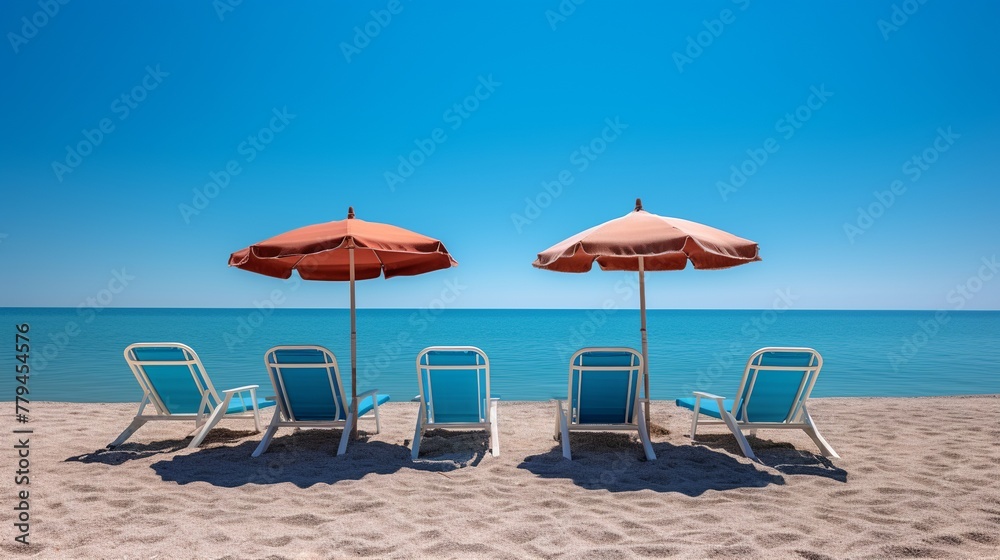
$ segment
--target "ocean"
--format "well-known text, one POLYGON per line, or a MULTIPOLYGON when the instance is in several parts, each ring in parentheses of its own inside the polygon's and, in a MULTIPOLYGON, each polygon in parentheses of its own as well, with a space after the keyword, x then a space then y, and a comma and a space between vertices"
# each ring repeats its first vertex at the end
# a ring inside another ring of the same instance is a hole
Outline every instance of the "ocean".
MULTIPOLYGON (((755 349, 768 346, 811 346, 820 352, 825 362, 812 396, 922 396, 1000 393, 1000 312, 942 311, 653 310, 648 313, 650 383, 653 399, 673 399, 700 389, 732 397, 748 357, 755 349)), ((217 390, 256 383, 264 396, 273 394, 263 362, 264 351, 277 344, 317 344, 329 348, 337 358, 346 384, 350 379, 349 312, 343 309, 188 309, 0 308, 0 323, 7 332, 7 348, 0 349, 0 361, 9 372, 0 377, 0 400, 13 400, 16 381, 15 325, 29 324, 31 401, 100 402, 138 402, 142 394, 123 358, 123 349, 132 342, 181 341, 197 350, 217 390)), ((432 345, 469 345, 481 347, 491 359, 492 391, 505 400, 541 401, 567 394, 568 362, 573 351, 585 346, 630 346, 640 350, 638 310, 557 310, 359 309, 358 314, 358 391, 377 388, 395 401, 408 401, 418 393, 414 360, 419 350, 432 345)))

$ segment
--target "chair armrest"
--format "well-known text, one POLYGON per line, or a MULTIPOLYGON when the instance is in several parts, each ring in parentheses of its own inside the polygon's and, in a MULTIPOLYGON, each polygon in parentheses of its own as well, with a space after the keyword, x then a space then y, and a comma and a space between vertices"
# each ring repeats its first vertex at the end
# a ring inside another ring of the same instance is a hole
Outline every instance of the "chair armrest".
POLYGON ((709 393, 700 391, 694 391, 693 393, 695 397, 705 398, 713 400, 720 401, 724 400, 724 397, 709 393))
POLYGON ((259 385, 248 385, 232 389, 224 390, 223 393, 236 393, 246 391, 255 390, 259 388, 259 385))
POLYGON ((491 399, 489 400, 501 400, 501 396, 497 394, 491 394, 489 398, 491 399))
POLYGON ((357 394, 357 398, 359 401, 364 398, 367 398, 368 396, 372 396, 374 401, 374 395, 378 394, 378 389, 373 389, 368 391, 367 391, 357 394))
POLYGON ((421 402, 421 397, 420 395, 417 395, 412 398, 409 402, 421 402))

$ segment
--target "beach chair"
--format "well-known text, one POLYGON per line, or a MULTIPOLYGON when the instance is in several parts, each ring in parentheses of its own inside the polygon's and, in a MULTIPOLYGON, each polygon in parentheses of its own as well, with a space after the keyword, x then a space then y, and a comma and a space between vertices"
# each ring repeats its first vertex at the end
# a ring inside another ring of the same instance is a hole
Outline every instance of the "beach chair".
POLYGON ((419 353, 416 360, 419 390, 419 408, 412 446, 412 458, 417 460, 422 435, 426 430, 435 428, 454 429, 488 430, 490 434, 490 449, 493 456, 498 456, 500 452, 497 419, 497 406, 500 398, 490 393, 490 366, 488 357, 481 349, 470 346, 437 346, 426 348, 419 353))
MULTIPOLYGON (((266 451, 277 429, 282 427, 303 428, 343 428, 338 448, 337 456, 345 452, 356 417, 352 413, 340 375, 336 358, 329 350, 320 346, 301 345, 297 346, 276 346, 266 352, 264 360, 274 388, 278 407, 260 443, 251 456, 258 457, 266 451)), ((376 426, 375 434, 380 432, 379 406, 390 400, 389 395, 379 395, 376 388, 357 395, 359 405, 357 415, 361 418, 372 412, 376 426)))
POLYGON ((128 346, 124 352, 125 359, 144 393, 137 413, 131 423, 107 448, 113 448, 122 444, 145 423, 152 421, 183 421, 195 423, 195 430, 200 430, 187 447, 194 448, 200 445, 208 433, 220 420, 235 418, 253 418, 255 430, 260 432, 260 420, 259 409, 274 405, 256 396, 257 385, 249 385, 223 391, 223 398, 217 393, 200 359, 194 350, 184 344, 174 343, 136 343, 128 346), (144 414, 144 409, 151 404, 155 410, 155 414, 144 414))
POLYGON ((700 415, 710 416, 721 421, 704 421, 703 424, 726 425, 735 437, 744 455, 754 461, 758 461, 742 431, 747 430, 753 435, 760 429, 800 429, 806 432, 817 445, 824 456, 838 458, 839 456, 821 435, 807 409, 806 403, 822 367, 822 358, 816 350, 806 348, 767 347, 754 352, 747 362, 735 399, 730 399, 697 390, 692 398, 677 399, 676 404, 693 411, 691 438, 695 439, 700 415))
POLYGON ((570 359, 568 391, 568 399, 555 399, 556 409, 556 423, 554 437, 557 441, 561 439, 564 458, 572 460, 569 435, 571 431, 637 431, 647 459, 651 461, 657 459, 649 437, 639 394, 642 383, 643 368, 641 354, 630 348, 592 348, 578 350, 570 359))

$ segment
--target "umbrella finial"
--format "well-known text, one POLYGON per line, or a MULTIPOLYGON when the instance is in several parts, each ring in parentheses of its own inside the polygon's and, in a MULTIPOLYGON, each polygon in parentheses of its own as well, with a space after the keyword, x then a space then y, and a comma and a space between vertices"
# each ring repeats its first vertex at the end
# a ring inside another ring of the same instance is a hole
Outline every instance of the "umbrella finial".
POLYGON ((353 207, 354 206, 350 206, 348 212, 347 218, 350 219, 356 218, 355 217, 355 213, 353 207))
POLYGON ((643 210, 642 203, 640 198, 637 198, 636 201, 635 211, 638 211, 643 210))

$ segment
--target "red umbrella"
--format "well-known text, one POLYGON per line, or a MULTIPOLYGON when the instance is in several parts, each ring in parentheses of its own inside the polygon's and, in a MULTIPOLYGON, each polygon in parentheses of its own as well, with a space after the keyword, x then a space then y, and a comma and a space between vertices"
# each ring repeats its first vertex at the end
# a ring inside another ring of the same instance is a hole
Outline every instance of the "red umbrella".
POLYGON ((699 223, 651 214, 642 209, 641 200, 637 199, 634 211, 620 218, 614 219, 575 235, 538 254, 532 266, 548 270, 579 273, 590 271, 595 260, 602 270, 638 271, 639 276, 644 389, 647 422, 649 417, 648 345, 647 340, 644 271, 682 270, 689 260, 696 269, 721 269, 761 260, 757 243, 699 223))
MULTIPOLYGON (((355 281, 380 277, 411 276, 458 265, 440 241, 396 226, 356 219, 352 206, 345 220, 312 225, 296 229, 250 246, 231 255, 228 265, 276 278, 289 279, 294 269, 305 280, 350 281, 351 331, 351 375, 352 413, 357 413, 356 364, 356 320, 355 281)), ((356 437, 357 425, 355 421, 352 437, 356 437)))

